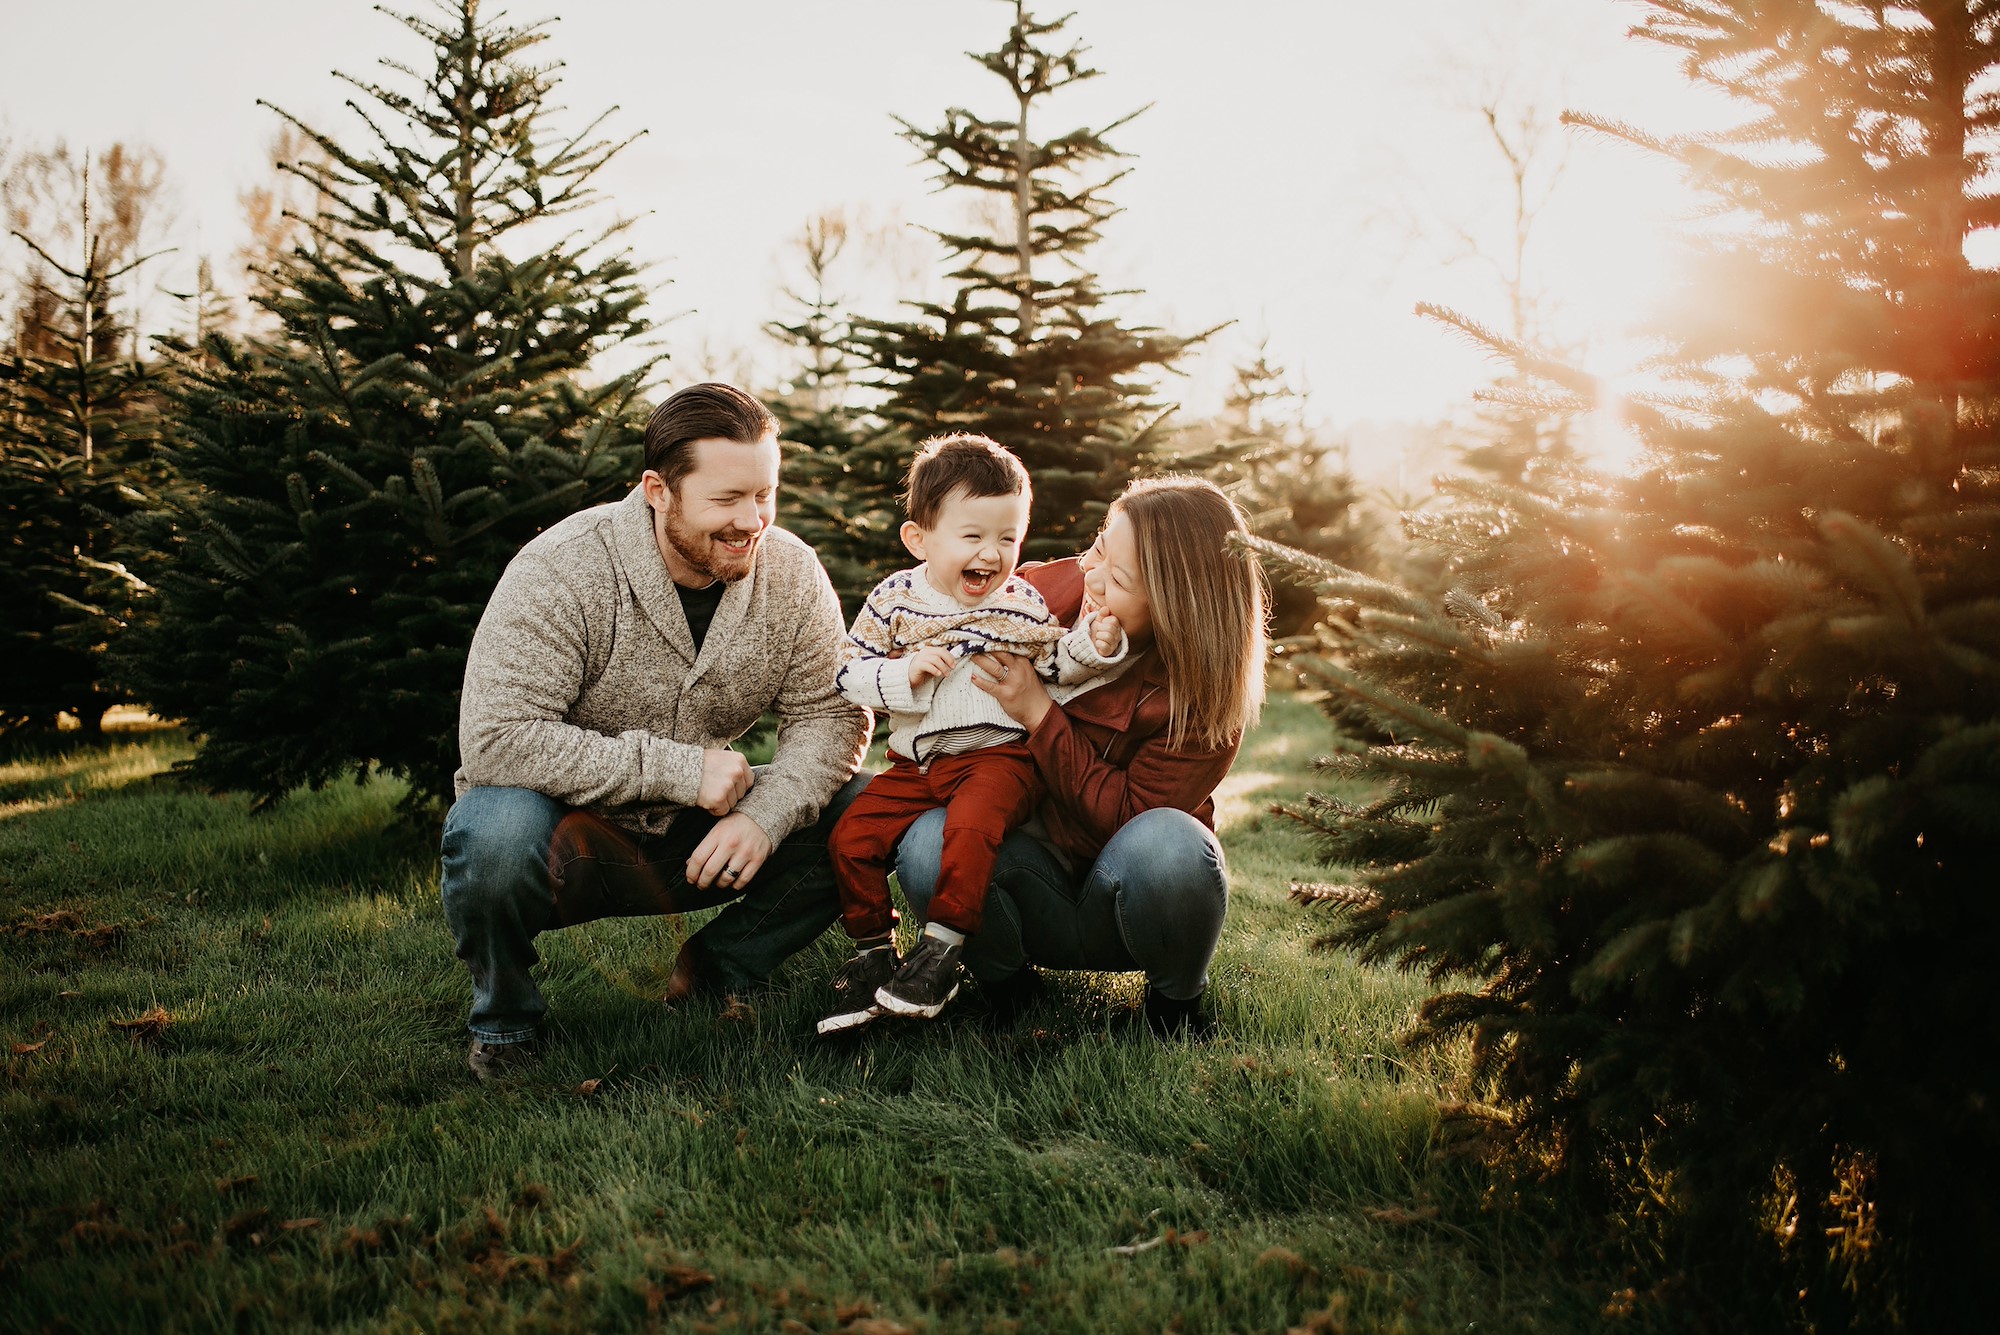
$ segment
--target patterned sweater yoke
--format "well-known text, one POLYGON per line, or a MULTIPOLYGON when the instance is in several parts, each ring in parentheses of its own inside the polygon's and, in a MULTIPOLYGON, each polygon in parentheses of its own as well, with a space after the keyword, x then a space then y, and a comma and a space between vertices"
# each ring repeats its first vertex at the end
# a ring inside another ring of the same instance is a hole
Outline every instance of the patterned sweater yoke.
POLYGON ((1052 676, 1055 662, 1054 646, 1064 633, 1038 592, 1026 580, 1011 575, 997 591, 969 609, 931 586, 922 566, 890 576, 874 589, 856 620, 851 635, 859 652, 904 653, 934 645, 944 647, 960 658, 991 651, 1020 653, 1036 660, 1038 670, 1052 676))

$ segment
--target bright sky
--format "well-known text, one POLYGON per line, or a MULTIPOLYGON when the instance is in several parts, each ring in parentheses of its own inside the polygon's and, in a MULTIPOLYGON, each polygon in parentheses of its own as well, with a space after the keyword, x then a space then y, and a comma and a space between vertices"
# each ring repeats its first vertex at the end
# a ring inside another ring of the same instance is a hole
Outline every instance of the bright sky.
MULTIPOLYGON (((1590 111, 1662 132, 1717 120, 1723 110, 1682 83, 1672 55, 1623 36, 1641 8, 1608 0, 1429 0, 1421 5, 1319 0, 1068 0, 1102 77, 1055 102, 1043 132, 1105 122, 1146 102, 1155 105, 1114 140, 1135 158, 1096 266, 1116 285, 1145 289, 1124 312, 1182 333, 1234 319, 1209 358, 1167 391, 1197 411, 1215 406, 1231 360, 1259 340, 1310 389, 1315 415, 1335 425, 1434 417, 1465 397, 1488 373, 1483 359, 1411 312, 1428 299, 1504 324, 1505 302, 1488 268, 1452 256, 1461 230, 1496 254, 1510 225, 1503 167, 1474 108, 1481 88, 1501 79, 1514 100, 1590 111)), ((615 103, 610 129, 648 133, 600 178, 617 209, 642 216, 631 243, 670 282, 655 299, 676 356, 669 379, 689 381, 746 348, 759 370, 778 365, 758 329, 778 313, 784 246, 813 212, 838 206, 903 223, 950 219, 890 117, 932 124, 950 104, 999 115, 998 83, 961 54, 998 43, 1010 9, 992 0, 571 0, 520 0, 506 7, 516 19, 561 14, 543 51, 567 66, 560 94, 575 123, 615 103)), ((0 132, 31 146, 63 137, 75 148, 139 139, 162 149, 177 190, 182 253, 228 254, 242 233, 236 192, 255 181, 276 120, 260 97, 323 127, 341 126, 343 88, 330 69, 373 77, 378 57, 424 60, 417 41, 363 0, 0 1, 0 132), (78 52, 87 50, 88 95, 77 96, 78 52)), ((1656 294, 1668 264, 1671 225, 1693 205, 1670 171, 1624 148, 1561 133, 1568 166, 1540 222, 1530 269, 1607 369, 1619 356, 1614 336, 1656 294)), ((900 294, 879 267, 853 277, 866 312, 887 314, 900 294)), ((920 261, 934 253, 919 233, 902 250, 920 261)))

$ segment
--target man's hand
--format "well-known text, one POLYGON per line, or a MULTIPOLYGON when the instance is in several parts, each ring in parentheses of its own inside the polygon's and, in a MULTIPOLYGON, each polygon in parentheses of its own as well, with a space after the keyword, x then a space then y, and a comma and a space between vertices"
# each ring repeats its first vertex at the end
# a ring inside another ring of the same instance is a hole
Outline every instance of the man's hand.
POLYGON ((1115 615, 1101 611, 1094 614, 1090 626, 1090 637, 1094 648, 1099 655, 1108 658, 1117 652, 1123 630, 1115 615))
POLYGON ((691 853, 686 870, 687 881, 704 889, 716 886, 726 890, 738 890, 751 880, 771 852, 771 841, 761 827, 748 816, 732 813, 719 820, 691 853))
POLYGON ((948 650, 940 646, 933 645, 915 651, 909 655, 909 685, 914 688, 933 678, 941 678, 949 673, 956 664, 956 660, 948 650))
POLYGON ((696 806, 717 816, 726 816, 750 788, 753 780, 752 768, 745 757, 731 750, 710 748, 704 751, 701 781, 696 806))

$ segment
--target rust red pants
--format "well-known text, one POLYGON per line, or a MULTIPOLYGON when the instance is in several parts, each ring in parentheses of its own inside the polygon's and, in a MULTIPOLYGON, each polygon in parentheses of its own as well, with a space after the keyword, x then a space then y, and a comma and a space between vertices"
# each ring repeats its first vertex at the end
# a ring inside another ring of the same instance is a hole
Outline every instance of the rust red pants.
POLYGON ((921 815, 942 805, 946 811, 941 870, 927 916, 945 927, 968 934, 979 931, 988 886, 1002 838, 1029 817, 1041 795, 1034 762, 1025 744, 1011 743, 936 758, 924 766, 892 754, 890 769, 876 775, 841 817, 828 842, 829 855, 841 900, 843 926, 851 938, 860 939, 886 934, 894 926, 888 877, 898 839, 921 815))

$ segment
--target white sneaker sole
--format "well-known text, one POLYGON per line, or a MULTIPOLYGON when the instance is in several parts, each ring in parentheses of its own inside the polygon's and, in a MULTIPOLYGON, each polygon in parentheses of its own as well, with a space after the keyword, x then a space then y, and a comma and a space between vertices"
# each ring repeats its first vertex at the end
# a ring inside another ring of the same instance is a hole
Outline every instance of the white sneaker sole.
POLYGON ((875 998, 877 1005, 884 1011, 900 1016, 914 1018, 935 1018, 958 993, 960 985, 955 982, 946 997, 936 1005, 924 1006, 909 1002, 895 996, 885 988, 878 989, 875 998))
POLYGON ((867 1009, 828 1016, 817 1023, 817 1033, 822 1036, 865 1026, 883 1013, 879 1007, 872 1006, 867 1009))

